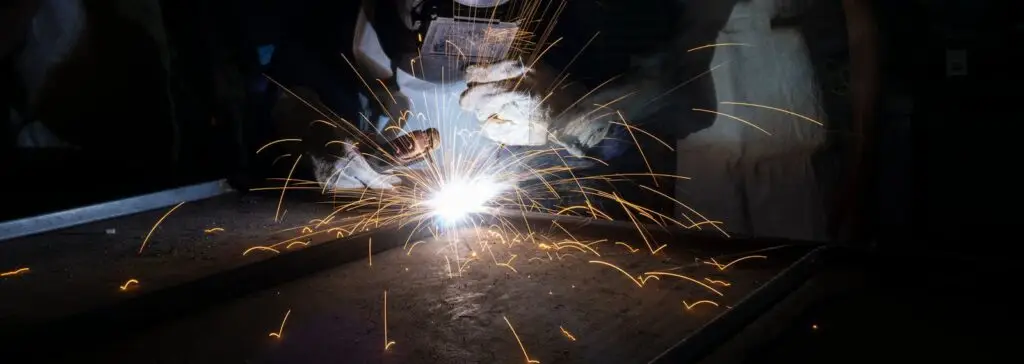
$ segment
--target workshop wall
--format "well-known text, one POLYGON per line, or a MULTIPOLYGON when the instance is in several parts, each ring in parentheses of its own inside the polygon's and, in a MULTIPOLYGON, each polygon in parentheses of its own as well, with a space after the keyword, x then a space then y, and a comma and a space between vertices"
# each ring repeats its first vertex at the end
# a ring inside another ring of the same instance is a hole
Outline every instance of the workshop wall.
MULTIPOLYGON (((722 221, 728 231, 739 235, 825 241, 831 239, 828 223, 830 193, 837 181, 836 159, 826 156, 831 138, 848 128, 849 106, 843 100, 846 92, 842 72, 846 45, 841 9, 816 7, 809 1, 757 0, 737 3, 715 42, 740 45, 715 47, 712 67, 721 66, 709 75, 713 80, 717 103, 712 109, 719 113, 713 126, 678 142, 678 174, 693 178, 677 185, 676 196, 711 220, 722 221), (736 103, 763 105, 800 114, 808 119, 770 109, 736 103), (821 24, 839 24, 828 29, 821 24)), ((676 213, 693 214, 681 206, 676 213)))
POLYGON ((2 33, 19 36, 4 39, 4 54, 0 54, 4 82, 0 86, 0 112, 4 133, 3 174, 18 192, 40 197, 35 205, 18 207, 18 211, 4 212, 3 216, 23 216, 157 190, 206 178, 194 160, 182 161, 183 138, 169 81, 172 57, 159 0, 21 0, 17 6, 4 9, 4 18, 15 13, 6 11, 17 8, 20 21, 4 22, 2 33), (68 188, 69 176, 74 176, 76 189, 68 188))
MULTIPOLYGON (((26 99, 18 114, 21 126, 40 123, 58 139, 86 150, 115 154, 114 145, 137 149, 155 160, 174 160, 175 125, 166 86, 167 53, 157 3, 142 1, 104 2, 92 0, 44 0, 32 21, 23 51, 17 56, 16 68, 25 89, 26 99)), ((22 137, 25 146, 42 147, 55 146, 50 139, 22 137)), ((44 128, 36 127, 26 131, 40 131, 44 128)))

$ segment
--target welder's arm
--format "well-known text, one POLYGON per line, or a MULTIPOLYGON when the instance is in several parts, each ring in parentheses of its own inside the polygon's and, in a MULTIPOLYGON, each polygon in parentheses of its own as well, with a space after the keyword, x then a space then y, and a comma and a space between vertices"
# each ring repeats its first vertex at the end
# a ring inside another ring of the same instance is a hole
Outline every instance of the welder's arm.
POLYGON ((355 65, 362 76, 367 79, 371 94, 370 99, 371 106, 388 117, 389 121, 384 130, 380 130, 380 142, 397 137, 405 126, 406 119, 405 114, 409 109, 411 102, 401 91, 397 83, 397 62, 402 62, 402 52, 417 48, 415 30, 419 25, 413 22, 411 17, 413 9, 421 5, 423 0, 363 0, 361 10, 367 21, 374 29, 382 50, 390 61, 390 76, 379 74, 378 67, 366 64, 367 60, 357 55, 355 65), (376 82, 371 78, 379 78, 382 82, 376 82))
POLYGON ((490 64, 469 66, 466 71, 467 88, 460 97, 460 107, 476 116, 481 123, 483 135, 497 142, 509 145, 530 146, 543 145, 550 141, 562 146, 574 155, 582 156, 587 148, 594 146, 606 136, 612 121, 619 119, 619 113, 628 118, 634 117, 648 102, 630 104, 631 108, 623 108, 620 100, 644 86, 644 80, 631 76, 624 81, 615 81, 607 83, 605 88, 588 91, 571 84, 555 84, 552 71, 537 63, 531 67, 515 59, 490 64))
POLYGON ((497 142, 510 145, 542 145, 550 141, 556 143, 574 155, 581 156, 606 137, 613 122, 640 120, 662 109, 670 99, 664 97, 680 79, 674 69, 680 62, 671 51, 651 57, 619 77, 611 80, 592 90, 585 90, 576 85, 563 82, 557 85, 552 77, 553 71, 540 64, 529 67, 518 61, 509 60, 486 65, 469 66, 466 72, 467 90, 460 96, 460 105, 463 110, 473 113, 481 123, 482 131, 485 136, 497 142))
POLYGON ((311 167, 318 182, 334 189, 359 188, 390 188, 401 182, 398 177, 380 173, 370 166, 366 158, 360 151, 359 144, 373 143, 354 127, 343 121, 334 120, 314 92, 300 87, 290 89, 295 95, 285 93, 277 102, 273 111, 273 118, 279 135, 285 139, 300 139, 283 142, 289 153, 295 156, 301 155, 305 166, 311 167))
MULTIPOLYGON (((714 110, 716 103, 709 73, 717 65, 710 65, 714 49, 690 51, 699 46, 713 44, 738 0, 723 0, 697 3, 677 20, 671 38, 655 52, 642 57, 636 57, 633 66, 623 74, 590 90, 573 89, 573 83, 564 80, 556 84, 539 62, 528 67, 517 61, 507 61, 468 68, 467 75, 468 88, 460 99, 461 108, 474 114, 482 124, 484 135, 498 142, 513 145, 538 145, 550 140, 562 146, 575 155, 580 155, 606 137, 612 123, 621 121, 636 122, 663 110, 673 102, 679 102, 680 97, 668 97, 689 87, 685 103, 714 110), (547 140, 540 139, 541 129, 547 130, 547 140)), ((679 137, 710 126, 714 119, 704 119, 683 121, 671 126, 679 137)))

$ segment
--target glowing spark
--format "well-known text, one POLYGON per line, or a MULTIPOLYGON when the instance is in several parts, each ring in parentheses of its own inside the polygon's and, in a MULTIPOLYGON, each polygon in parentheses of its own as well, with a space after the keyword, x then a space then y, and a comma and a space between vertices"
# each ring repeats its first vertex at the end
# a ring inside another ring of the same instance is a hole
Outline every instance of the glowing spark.
POLYGON ((281 323, 277 332, 273 332, 269 333, 268 337, 275 337, 279 339, 281 339, 283 334, 283 330, 291 311, 290 309, 289 309, 284 316, 284 317, 281 323))
POLYGON ((745 124, 755 128, 764 133, 770 136, 772 134, 766 130, 757 125, 753 123, 743 119, 736 116, 731 115, 715 111, 704 109, 694 108, 691 110, 695 111, 704 112, 718 115, 739 121, 745 124))
POLYGON ((556 250, 560 250, 564 248, 569 247, 575 248, 582 252, 586 253, 588 251, 599 257, 602 256, 598 252, 589 246, 581 243, 577 241, 566 241, 559 243, 554 243, 557 248, 556 250))
POLYGON ((650 100, 647 104, 650 104, 658 100, 663 97, 668 95, 683 87, 696 80, 706 75, 711 73, 721 67, 729 63, 729 61, 725 61, 712 67, 705 71, 675 86, 658 96, 650 100))
POLYGON ((634 248, 626 243, 624 242, 616 242, 613 244, 617 245, 621 245, 627 248, 630 252, 630 253, 634 253, 640 250, 635 248, 634 248))
POLYGON ((255 250, 266 251, 271 251, 271 252, 279 254, 281 252, 273 248, 264 246, 255 246, 245 250, 242 254, 243 256, 247 255, 250 252, 255 250))
POLYGON ((726 287, 731 286, 731 284, 727 282, 719 280, 715 280, 710 278, 705 278, 704 280, 708 282, 708 283, 721 285, 726 287))
POLYGON ((646 284, 646 281, 650 279, 654 279, 659 280, 661 279, 657 276, 651 275, 647 275, 649 276, 643 277, 644 276, 639 277, 642 284, 646 284))
POLYGON ((521 341, 507 317, 503 316, 504 319, 508 325, 521 349, 526 359, 527 363, 539 364, 540 362, 536 360, 531 360, 526 350, 521 341))
POLYGON ((216 228, 205 229, 203 233, 210 234, 217 232, 222 232, 226 230, 224 229, 219 227, 215 227, 216 228))
POLYGON ((650 250, 652 255, 656 254, 663 247, 659 247, 656 251, 652 246, 650 241, 647 239, 646 234, 643 233, 644 231, 639 223, 627 206, 627 202, 619 198, 617 194, 613 194, 617 202, 619 202, 622 207, 637 229, 640 233, 641 237, 650 250))
POLYGON ((301 233, 305 234, 308 233, 312 233, 313 231, 313 229, 307 226, 302 228, 301 233))
POLYGON ((25 273, 30 271, 30 268, 26 267, 22 267, 15 270, 2 273, 0 273, 0 277, 6 277, 18 275, 25 273))
POLYGON ((485 178, 478 178, 471 180, 465 180, 457 179, 444 184, 426 203, 433 211, 434 215, 449 223, 460 221, 468 214, 484 211, 485 205, 497 196, 502 190, 501 185, 485 178))
POLYGON ((291 156, 291 154, 285 154, 275 157, 271 163, 271 165, 277 166, 276 165, 276 163, 280 160, 291 156))
POLYGON ((798 117, 811 122, 820 126, 823 126, 823 123, 806 116, 787 110, 782 109, 763 105, 748 103, 736 102, 719 102, 722 104, 746 106, 756 107, 768 109, 785 113, 793 116, 798 117))
POLYGON ((702 282, 686 276, 678 274, 665 272, 646 272, 645 275, 668 276, 674 277, 690 281, 704 287, 720 296, 725 296, 721 292, 710 286, 702 282))
POLYGON ((708 300, 700 300, 690 304, 685 301, 683 301, 683 303, 687 310, 691 310, 694 307, 700 304, 710 304, 717 307, 719 306, 716 302, 708 300))
POLYGON ((409 248, 407 252, 407 256, 411 255, 413 248, 418 245, 423 243, 425 242, 421 240, 421 241, 414 242, 409 248))
POLYGON ((686 51, 687 52, 692 52, 697 50, 715 47, 724 46, 751 46, 750 44, 742 43, 718 43, 714 44, 710 44, 692 48, 686 51))
POLYGON ((307 242, 299 241, 295 241, 291 243, 289 243, 286 247, 286 249, 290 249, 295 245, 309 246, 308 245, 310 244, 307 242))
POLYGON ((121 291, 125 291, 133 284, 138 285, 139 281, 135 279, 128 279, 124 284, 119 286, 119 287, 121 291))
POLYGON ((141 254, 151 236, 157 227, 161 224, 163 220, 179 207, 185 203, 184 200, 178 204, 165 213, 154 225, 146 236, 139 250, 138 254, 141 254))
POLYGON ((275 222, 280 221, 281 215, 281 208, 287 187, 293 173, 298 164, 301 159, 302 155, 299 155, 296 159, 284 182, 279 200, 275 214, 275 222))
POLYGON ((372 237, 370 237, 368 241, 368 266, 372 267, 372 237))
MULTIPOLYGON (((671 151, 676 151, 673 147, 664 141, 650 133, 640 128, 634 127, 625 122, 621 123, 612 121, 611 124, 621 125, 622 126, 630 129, 631 130, 640 132, 653 139, 662 145, 667 149, 671 151)), ((606 165, 608 163, 603 163, 606 165)))
POLYGON ((384 302, 383 306, 384 320, 384 343, 385 341, 384 350, 386 351, 393 345, 395 344, 395 341, 390 341, 388 337, 387 309, 387 292, 385 289, 384 294, 384 302))
POLYGON ((256 155, 262 151, 266 148, 272 145, 283 142, 300 142, 303 140, 299 139, 282 139, 274 141, 268 143, 261 147, 256 151, 256 155))
MULTIPOLYGON (((513 254, 512 254, 510 259, 507 262, 503 263, 497 263, 496 261, 496 265, 499 266, 505 267, 511 270, 516 273, 518 273, 518 272, 511 264, 511 262, 519 255, 513 254)), ((493 251, 492 254, 491 252, 493 259, 493 251)))
POLYGON ((615 265, 602 261, 593 260, 588 263, 595 263, 605 265, 613 268, 617 270, 629 278, 639 287, 643 288, 643 283, 629 274, 629 273, 615 265))
POLYGON ((564 328, 565 327, 559 326, 560 330, 564 336, 565 336, 571 341, 576 341, 577 339, 568 331, 564 328))
POLYGON ((728 263, 723 265, 724 264, 718 263, 713 257, 710 262, 706 261, 703 263, 707 264, 712 265, 721 271, 723 271, 734 264, 745 260, 758 258, 761 259, 767 259, 767 256, 761 255, 750 255, 752 256, 747 256, 739 258, 728 263))
MULTIPOLYGON (((617 111, 616 112, 622 122, 626 127, 627 131, 633 140, 641 156, 641 158, 644 162, 648 170, 651 174, 655 174, 651 166, 643 151, 644 148, 641 148, 639 143, 628 122, 621 112, 617 111)), ((660 187, 657 181, 657 178, 652 178, 655 185, 660 187)))

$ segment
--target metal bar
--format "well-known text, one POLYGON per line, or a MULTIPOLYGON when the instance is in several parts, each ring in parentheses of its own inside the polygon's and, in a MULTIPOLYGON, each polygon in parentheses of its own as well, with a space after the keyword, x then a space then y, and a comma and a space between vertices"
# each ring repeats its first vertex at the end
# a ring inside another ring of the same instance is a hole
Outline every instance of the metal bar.
POLYGON ((761 287, 752 292, 738 304, 728 311, 707 323, 692 335, 682 340, 649 362, 650 364, 667 363, 696 363, 704 358, 720 345, 724 343, 792 292, 799 288, 822 262, 830 248, 825 245, 813 250, 761 287))
POLYGON ((227 182, 222 179, 153 193, 139 196, 122 199, 31 217, 15 220, 0 223, 0 241, 42 233, 106 219, 128 215, 173 205, 185 201, 192 201, 204 199, 220 195, 232 191, 227 182))

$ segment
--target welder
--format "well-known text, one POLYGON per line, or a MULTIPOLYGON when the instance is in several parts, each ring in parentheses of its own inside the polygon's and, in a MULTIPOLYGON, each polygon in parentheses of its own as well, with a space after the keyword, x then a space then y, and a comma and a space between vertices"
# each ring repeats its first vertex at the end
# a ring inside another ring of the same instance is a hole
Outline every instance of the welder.
MULTIPOLYGON (((398 100, 413 93, 422 82, 401 82, 402 77, 444 85, 455 97, 425 95, 430 100, 457 99, 465 113, 444 121, 442 127, 476 129, 507 155, 531 150, 562 146, 562 155, 530 159, 529 168, 570 165, 577 176, 619 173, 674 174, 674 155, 671 149, 659 145, 648 133, 670 144, 712 124, 713 115, 678 112, 693 108, 716 109, 711 78, 700 76, 708 70, 713 52, 686 53, 687 48, 713 43, 731 11, 734 1, 717 2, 714 6, 702 4, 699 14, 681 0, 659 0, 640 7, 625 1, 572 1, 558 14, 552 8, 527 20, 521 4, 500 0, 460 0, 450 1, 384 0, 363 8, 380 44, 378 49, 361 44, 357 33, 357 59, 362 60, 383 53, 389 59, 375 63, 381 71, 369 78, 399 79, 399 88, 389 90, 398 100), (432 33, 472 33, 467 30, 483 22, 490 30, 513 22, 535 38, 550 30, 549 41, 536 47, 544 54, 535 62, 522 52, 508 52, 498 59, 469 54, 479 47, 446 47, 447 54, 438 54, 436 43, 458 44, 459 39, 432 39, 432 33), (567 76, 558 85, 553 82, 558 75, 567 76), (441 26, 464 27, 458 32, 441 26), (360 47, 370 56, 360 58, 360 47), (547 47, 554 38, 559 40, 555 46, 547 47)), ((652 182, 671 196, 672 180, 652 182)), ((645 196, 622 196, 638 203, 645 196)), ((479 153, 467 147, 457 147, 463 153, 479 153)), ((640 189, 622 189, 622 194, 632 194, 640 189)), ((561 204, 574 204, 563 194, 561 204)), ((583 183, 606 183, 596 178, 583 183)), ((669 199, 649 198, 651 202, 669 199)))
MULTIPOLYGON (((467 113, 455 116, 473 121, 485 137, 514 151, 552 144, 564 147, 566 157, 593 157, 609 163, 608 168, 577 158, 569 164, 593 167, 593 173, 620 172, 642 172, 633 168, 649 164, 655 173, 671 170, 668 148, 646 148, 643 153, 637 146, 657 145, 646 133, 671 142, 710 126, 714 117, 697 114, 668 123, 651 123, 663 114, 697 107, 715 109, 710 79, 698 77, 708 69, 712 52, 685 54, 694 44, 712 44, 731 9, 732 0, 698 16, 686 11, 685 3, 677 0, 660 0, 650 6, 636 7, 623 2, 572 1, 557 18, 552 11, 543 15, 543 24, 553 24, 552 36, 561 39, 560 44, 545 51, 539 62, 524 63, 518 55, 506 52, 504 60, 483 57, 478 64, 460 54, 434 55, 433 65, 423 50, 428 46, 431 27, 442 23, 438 17, 469 14, 510 14, 504 19, 489 19, 493 22, 515 22, 519 8, 509 1, 456 0, 450 1, 383 0, 363 2, 359 17, 372 28, 372 32, 357 24, 356 34, 338 31, 331 38, 353 35, 354 65, 339 56, 347 50, 310 57, 295 57, 293 69, 313 73, 308 61, 331 56, 334 70, 355 67, 370 84, 378 78, 394 102, 382 103, 391 117, 379 125, 376 119, 349 115, 346 120, 368 120, 361 130, 396 130, 387 126, 409 127, 404 119, 393 117, 408 105, 409 94, 417 92, 412 85, 446 85, 467 113), (548 96, 558 73, 570 75, 571 82, 562 82, 558 91, 548 96), (369 36, 385 59, 373 58, 374 50, 364 44, 369 36), (648 133, 630 132, 630 127, 641 128, 648 133)), ((273 54, 270 69, 285 63, 285 47, 261 46, 261 52, 273 54)), ((334 107, 329 100, 321 100, 330 109, 351 109, 357 97, 352 92, 346 107, 334 107)), ((306 12, 341 14, 348 12, 315 10, 307 7, 306 12)), ((360 172, 379 181, 388 179, 378 174, 360 172)), ((453 27, 472 27, 473 23, 455 21, 453 27)), ((458 123, 447 120, 434 125, 446 126, 458 123)), ((328 76, 308 77, 304 79, 331 80, 328 76)), ((536 163, 564 163, 554 158, 536 163)), ((359 85, 362 81, 349 79, 348 85, 359 85)), ((442 129, 441 135, 447 137, 450 132, 442 129)), ((308 33, 323 33, 323 28, 308 33)), ((323 91, 313 90, 323 98, 323 91)))

